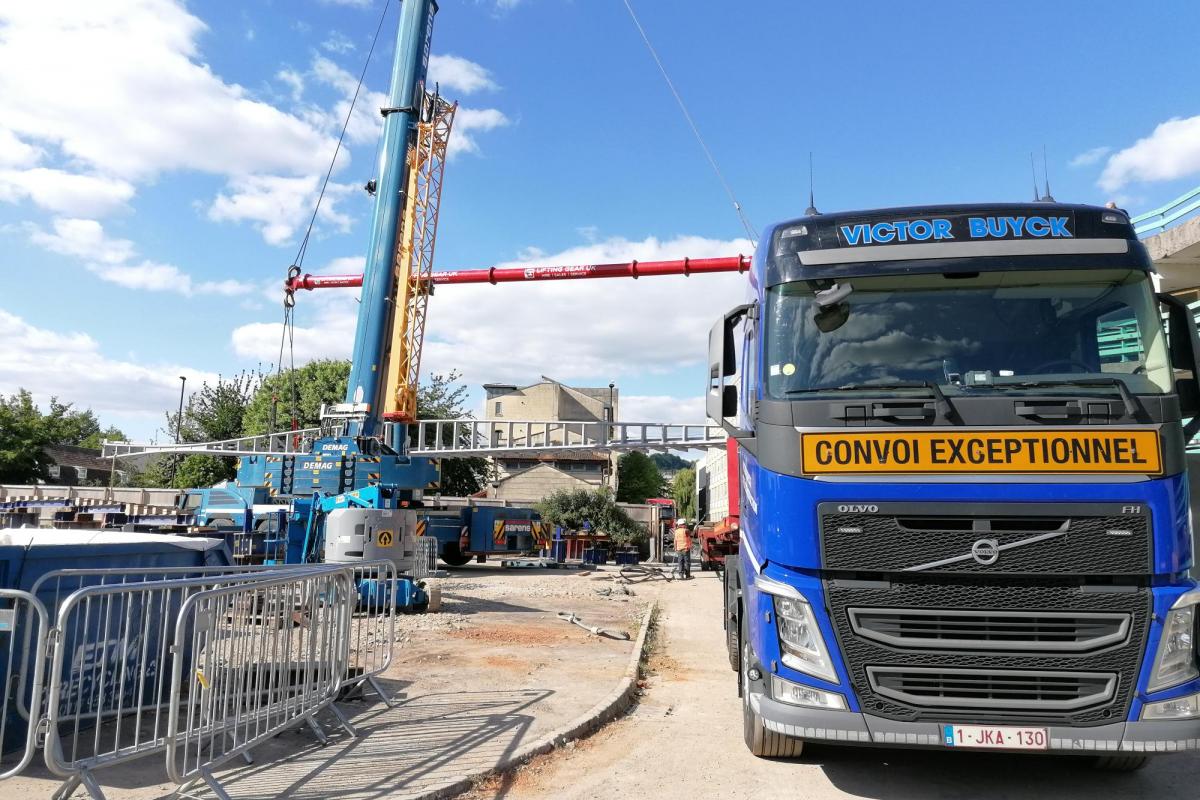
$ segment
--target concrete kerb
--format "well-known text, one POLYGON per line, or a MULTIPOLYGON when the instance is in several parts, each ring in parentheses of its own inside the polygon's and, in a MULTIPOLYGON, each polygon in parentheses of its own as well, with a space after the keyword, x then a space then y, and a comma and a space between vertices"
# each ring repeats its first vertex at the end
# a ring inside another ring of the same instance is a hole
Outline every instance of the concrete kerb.
POLYGON ((494 767, 469 774, 453 783, 419 795, 415 800, 439 800, 456 796, 473 788, 481 781, 493 775, 505 773, 523 764, 536 756, 551 752, 569 742, 588 735, 622 714, 630 707, 637 691, 642 662, 645 656, 649 632, 657 610, 657 600, 653 600, 643 616, 639 631, 623 677, 614 690, 585 713, 567 725, 517 750, 507 759, 494 767))

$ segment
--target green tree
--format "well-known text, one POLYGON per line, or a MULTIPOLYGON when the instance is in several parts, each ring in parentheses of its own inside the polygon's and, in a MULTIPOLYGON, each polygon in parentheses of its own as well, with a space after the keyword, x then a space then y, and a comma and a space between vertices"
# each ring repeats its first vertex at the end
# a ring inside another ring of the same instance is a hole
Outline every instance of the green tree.
POLYGON ((90 434, 81 441, 80 446, 91 449, 101 449, 104 441, 128 441, 128 437, 119 428, 110 425, 106 428, 90 434))
POLYGON ((29 391, 19 388, 17 393, 7 398, 0 396, 0 483, 26 483, 47 477, 47 467, 53 462, 44 451, 45 447, 52 443, 52 430, 46 424, 29 391))
POLYGON ((301 367, 265 376, 245 409, 241 435, 257 435, 275 431, 288 430, 292 428, 293 388, 295 392, 296 428, 316 427, 320 421, 320 409, 322 405, 344 402, 350 371, 350 361, 325 359, 312 361, 301 367))
POLYGON ((688 467, 691 463, 675 454, 667 452, 668 453, 654 453, 649 456, 652 461, 658 466, 661 471, 676 471, 688 467))
POLYGON ((618 461, 617 468, 618 485, 617 500, 622 502, 643 504, 648 497, 660 497, 663 492, 663 478, 658 466, 647 456, 637 450, 621 455, 618 461))
POLYGON ((90 446, 86 443, 96 438, 101 432, 101 427, 98 419, 90 409, 82 411, 74 411, 70 403, 64 404, 59 402, 57 398, 51 398, 48 411, 43 418, 43 423, 46 427, 52 443, 71 446, 90 446))
MULTIPOLYGON (((244 421, 243 435, 257 435, 271 430, 274 418, 274 430, 288 430, 291 426, 291 401, 293 381, 296 395, 297 427, 305 428, 318 426, 321 405, 344 402, 350 373, 350 362, 342 360, 321 360, 312 362, 302 367, 266 377, 247 406, 244 421)), ((417 401, 418 417, 422 419, 466 418, 472 416, 465 408, 469 388, 459 383, 460 373, 453 371, 447 374, 431 374, 429 380, 419 387, 417 401)), ((482 458, 453 458, 441 460, 441 492, 454 496, 468 496, 482 490, 491 478, 492 470, 489 462, 482 458)))
POLYGON ((696 476, 694 468, 689 466, 679 470, 672 481, 671 495, 674 500, 678 516, 690 520, 695 520, 697 515, 696 476))
POLYGON ((16 393, 6 398, 0 395, 0 482, 25 483, 49 478, 47 468, 54 461, 44 452, 47 446, 58 444, 98 449, 103 438, 124 438, 124 434, 114 427, 102 429, 96 415, 91 410, 75 411, 70 403, 62 403, 51 397, 46 414, 39 409, 28 390, 19 389, 16 393))
MULTIPOLYGON (((418 390, 417 405, 419 419, 446 419, 469 418, 473 416, 465 407, 469 388, 458 382, 461 376, 456 370, 447 374, 431 374, 429 382, 421 385, 418 390)), ((482 490, 493 477, 492 464, 486 458, 444 458, 440 464, 440 487, 443 494, 451 496, 469 496, 482 490)), ((452 432, 446 431, 448 437, 452 432)))
POLYGON ((550 494, 536 506, 544 522, 572 531, 590 530, 599 534, 605 534, 614 542, 621 545, 641 543, 647 536, 646 527, 636 522, 619 506, 610 490, 560 489, 550 494))
MULTIPOLYGON (((261 374, 244 371, 230 379, 219 375, 216 384, 205 383, 188 398, 181 421, 178 413, 167 413, 168 431, 178 434, 183 442, 200 442, 225 440, 241 437, 248 407, 262 382, 261 374)), ((210 486, 223 480, 232 480, 236 474, 236 460, 232 457, 197 455, 182 457, 175 456, 147 467, 141 474, 144 479, 157 484, 161 481, 174 488, 189 488, 210 486)))

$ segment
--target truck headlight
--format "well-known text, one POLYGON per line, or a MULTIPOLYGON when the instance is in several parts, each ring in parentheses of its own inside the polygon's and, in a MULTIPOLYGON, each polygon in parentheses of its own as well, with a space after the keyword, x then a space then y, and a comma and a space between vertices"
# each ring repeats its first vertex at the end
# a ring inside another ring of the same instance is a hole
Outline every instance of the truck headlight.
POLYGON ((1147 687, 1147 692, 1153 692, 1175 686, 1200 676, 1200 671, 1197 667, 1195 634, 1196 626, 1196 605, 1200 600, 1200 592, 1188 592, 1177 600, 1165 618, 1152 672, 1147 687))
POLYGON ((825 691, 787 681, 777 676, 772 676, 771 684, 772 690, 772 696, 776 701, 793 705, 820 708, 831 710, 847 710, 845 698, 840 694, 825 691))
POLYGON ((1174 699, 1146 704, 1142 709, 1141 720, 1161 720, 1184 719, 1200 717, 1200 695, 1194 694, 1174 699))
POLYGON ((784 664, 801 672, 835 683, 838 679, 811 606, 794 587, 760 575, 755 578, 755 584, 761 590, 773 596, 777 630, 784 664))

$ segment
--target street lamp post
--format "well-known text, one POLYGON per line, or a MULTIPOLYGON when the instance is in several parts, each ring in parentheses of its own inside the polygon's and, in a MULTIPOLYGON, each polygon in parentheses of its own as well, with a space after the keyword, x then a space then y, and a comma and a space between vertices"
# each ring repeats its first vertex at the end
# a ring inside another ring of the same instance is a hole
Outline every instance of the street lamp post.
MULTIPOLYGON (((176 423, 175 442, 178 446, 181 442, 182 434, 182 416, 186 383, 186 376, 179 376, 181 383, 180 397, 176 423)), ((173 485, 180 457, 177 453, 171 460, 170 481, 173 485)))

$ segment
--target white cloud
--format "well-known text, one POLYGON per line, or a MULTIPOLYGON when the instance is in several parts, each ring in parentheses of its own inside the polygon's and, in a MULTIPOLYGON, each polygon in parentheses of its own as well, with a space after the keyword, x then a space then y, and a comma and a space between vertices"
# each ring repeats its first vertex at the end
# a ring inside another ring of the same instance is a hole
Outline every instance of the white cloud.
POLYGON ((429 81, 440 86, 444 95, 447 89, 468 94, 483 90, 496 90, 498 86, 487 69, 480 65, 465 58, 448 54, 443 55, 432 55, 429 60, 429 81))
POLYGON ((1112 151, 1112 148, 1107 146, 1098 146, 1087 150, 1077 155, 1069 161, 1069 167, 1076 168, 1093 165, 1097 163, 1112 151))
POLYGON ((251 284, 233 280, 213 281, 197 281, 175 266, 145 260, 140 263, 131 263, 136 257, 138 251, 131 240, 108 238, 100 221, 86 219, 58 218, 53 221, 53 233, 31 224, 25 226, 31 242, 52 252, 72 257, 84 263, 88 270, 104 280, 131 289, 154 291, 170 291, 186 295, 207 294, 234 296, 254 291, 251 284))
POLYGON ((1158 125, 1151 134, 1110 157, 1098 182, 1103 190, 1115 192, 1131 183, 1172 180, 1200 173, 1200 115, 1187 118, 1174 118, 1158 125))
POLYGON ((276 79, 288 86, 293 102, 299 102, 303 95, 305 88, 305 82, 303 76, 297 71, 290 69, 282 69, 276 75, 276 79))
POLYGON ((35 226, 29 227, 29 238, 32 243, 52 252, 102 264, 117 265, 129 260, 135 255, 135 248, 132 241, 124 239, 111 239, 106 236, 102 225, 97 221, 88 219, 58 218, 53 221, 54 233, 49 233, 35 226))
MULTIPOLYGON (((319 56, 313 60, 311 74, 317 81, 342 93, 345 97, 330 110, 309 106, 300 113, 314 125, 339 128, 344 120, 357 84, 357 78, 327 58, 319 56)), ((461 153, 480 153, 477 135, 509 125, 510 121, 504 113, 494 108, 480 109, 460 107, 456 114, 449 147, 451 157, 461 153)), ((387 94, 363 88, 347 129, 347 140, 353 144, 375 143, 381 134, 383 122, 378 110, 388 105, 387 94)), ((470 78, 467 70, 460 69, 456 77, 467 85, 479 86, 479 77, 470 78)), ((486 76, 488 72, 472 62, 451 57, 477 68, 486 76)))
MULTIPOLYGON (((544 282, 442 286, 431 299, 422 372, 460 370, 469 385, 495 381, 522 383, 545 372, 565 381, 607 381, 649 373, 661 374, 704 363, 709 326, 722 313, 741 300, 746 291, 745 275, 718 274, 664 278, 548 281, 544 282)), ((699 258, 752 253, 748 240, 724 241, 681 235, 665 242, 652 237, 641 241, 614 238, 575 247, 559 253, 496 266, 547 264, 579 265, 638 260, 645 261, 688 257, 699 258)), ((349 356, 358 306, 355 290, 325 290, 298 297, 295 350, 298 360, 349 356)), ((269 361, 278 357, 279 324, 253 323, 234 330, 233 345, 239 356, 269 361)), ((688 409, 687 421, 701 418, 688 409)), ((696 396, 702 393, 698 378, 696 396)))
POLYGON ((216 375, 176 364, 142 364, 112 359, 101 353, 99 343, 84 333, 54 331, 33 326, 20 317, 0 309, 0 394, 11 394, 19 388, 28 388, 40 404, 54 395, 81 408, 90 407, 103 418, 116 414, 143 420, 151 425, 178 401, 180 375, 187 376, 189 385, 197 386, 204 381, 215 382, 216 375))
POLYGON ((0 128, 0 167, 11 168, 29 167, 36 163, 43 155, 41 148, 35 147, 22 141, 10 131, 0 128))
POLYGON ((4 127, 27 142, 57 147, 69 160, 102 173, 132 181, 149 178, 169 169, 191 169, 223 175, 271 172, 293 174, 310 173, 322 155, 333 150, 327 135, 303 120, 253 98, 243 87, 223 81, 201 59, 196 39, 207 27, 176 0, 57 0, 51 3, 7 3, 0 7, 0 96, 4 97, 4 127))
POLYGON ((75 216, 101 216, 124 206, 135 195, 135 187, 123 179, 86 174, 76 174, 57 169, 37 167, 23 170, 0 170, 0 200, 13 203, 30 200, 40 207, 53 212, 75 216))
POLYGON ((330 32, 329 38, 322 42, 321 47, 327 51, 339 54, 343 54, 352 51, 356 49, 355 44, 346 36, 339 31, 334 30, 330 32))
POLYGON ((447 154, 451 158, 460 153, 479 153, 480 151, 475 134, 509 126, 510 120, 498 109, 476 109, 460 107, 456 113, 447 154))
MULTIPOLYGON (((215 221, 249 222, 259 230, 266 242, 273 245, 283 245, 291 242, 298 230, 308 222, 318 193, 321 179, 316 175, 308 177, 250 176, 232 179, 227 191, 217 196, 208 210, 208 217, 215 221)), ((348 231, 353 223, 352 218, 338 210, 338 203, 357 188, 347 184, 329 183, 319 212, 318 219, 342 232, 348 231)))
POLYGON ((88 269, 103 279, 130 289, 173 292, 188 296, 199 294, 235 297, 253 292, 255 287, 251 284, 231 279, 219 281, 197 281, 175 266, 148 261, 137 264, 109 265, 89 265, 88 269))

